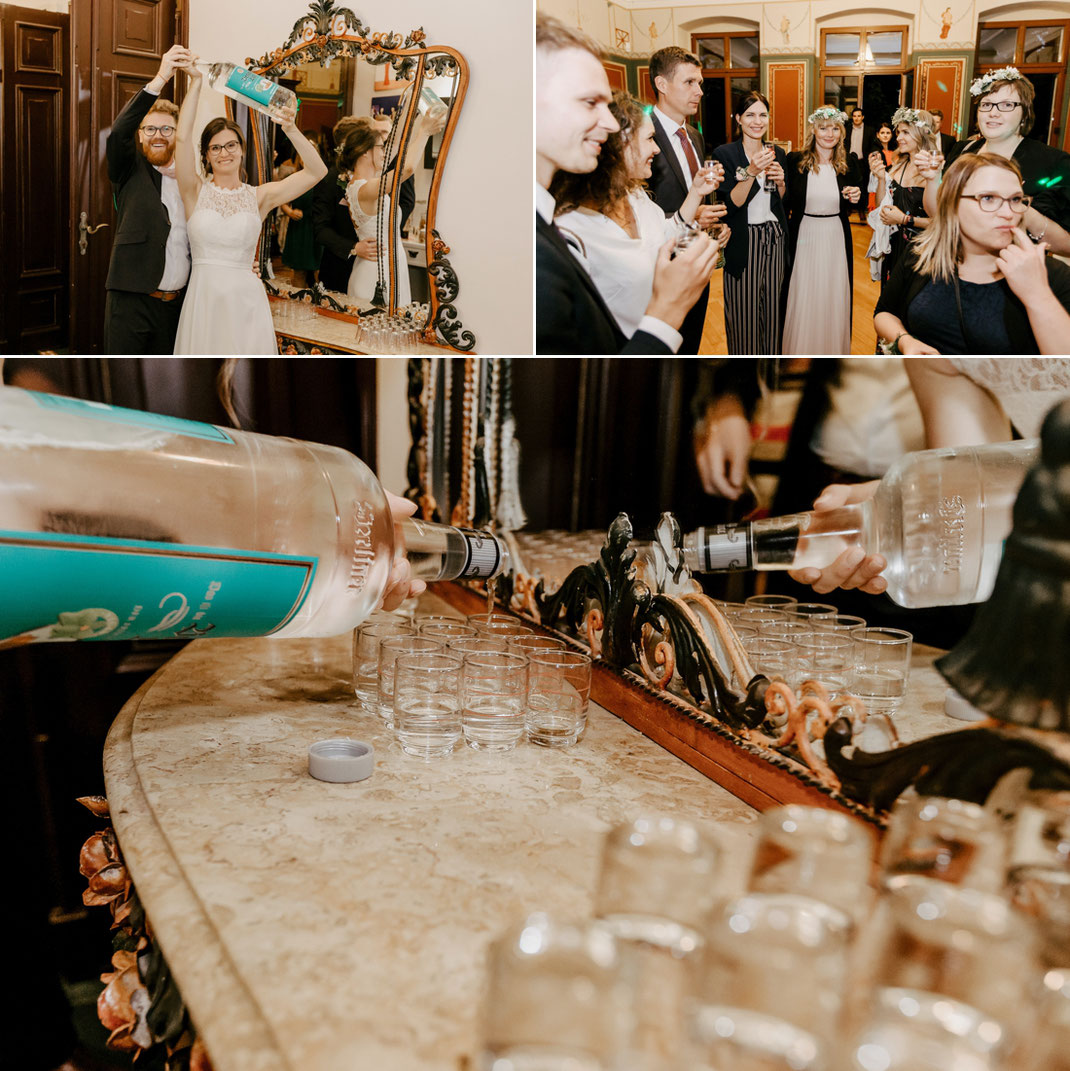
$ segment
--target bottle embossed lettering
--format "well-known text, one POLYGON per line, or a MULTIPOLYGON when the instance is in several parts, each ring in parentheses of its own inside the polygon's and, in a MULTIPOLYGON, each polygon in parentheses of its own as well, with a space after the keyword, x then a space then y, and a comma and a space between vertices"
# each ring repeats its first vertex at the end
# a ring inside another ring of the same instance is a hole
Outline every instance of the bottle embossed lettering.
MULTIPOLYGON (((42 641, 223 636, 323 636, 341 633, 362 622, 381 601, 397 551, 395 528, 384 491, 372 471, 353 455, 335 447, 232 430, 175 418, 9 388, 0 388, 0 567, 5 595, 0 603, 0 647, 42 641)), ((401 539, 415 575, 426 579, 489 578, 509 569, 508 550, 495 536, 410 519, 400 523, 401 539)))
POLYGON ((811 512, 697 530, 684 537, 685 561, 692 572, 818 568, 829 565, 844 549, 857 545, 885 557, 889 597, 906 608, 982 602, 991 594, 1006 538, 1011 528, 1013 505, 1025 475, 1038 456, 1039 440, 1034 440, 922 451, 904 455, 883 477, 872 500, 827 511, 811 512))

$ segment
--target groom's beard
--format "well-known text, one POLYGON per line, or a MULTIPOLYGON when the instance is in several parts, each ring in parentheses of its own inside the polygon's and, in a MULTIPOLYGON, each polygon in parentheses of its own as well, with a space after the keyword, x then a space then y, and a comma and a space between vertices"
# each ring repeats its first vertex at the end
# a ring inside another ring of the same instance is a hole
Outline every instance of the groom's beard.
POLYGON ((159 147, 140 141, 141 151, 151 165, 156 166, 165 167, 171 163, 173 155, 173 146, 169 144, 159 147))

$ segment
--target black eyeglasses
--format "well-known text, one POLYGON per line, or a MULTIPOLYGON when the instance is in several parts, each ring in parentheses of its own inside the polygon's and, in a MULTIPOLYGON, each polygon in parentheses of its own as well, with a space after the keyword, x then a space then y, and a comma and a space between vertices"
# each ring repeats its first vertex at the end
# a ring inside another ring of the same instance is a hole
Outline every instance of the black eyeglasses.
POLYGON ((171 125, 159 126, 147 125, 140 128, 144 133, 151 137, 158 134, 166 138, 171 136, 175 132, 175 127, 171 125))
POLYGON ((994 213, 1000 210, 1005 202, 1017 214, 1024 213, 1031 204, 1032 198, 1024 195, 1018 194, 1007 197, 989 193, 977 195, 961 195, 962 199, 970 199, 975 200, 983 211, 990 213, 994 213))
POLYGON ((239 151, 241 145, 237 140, 233 140, 221 145, 219 144, 209 145, 207 151, 212 155, 217 156, 225 152, 229 155, 239 151))
POLYGON ((987 101, 979 103, 977 111, 982 112, 989 112, 995 109, 1001 112, 1009 112, 1017 108, 1022 106, 1020 101, 1001 101, 997 102, 987 101))

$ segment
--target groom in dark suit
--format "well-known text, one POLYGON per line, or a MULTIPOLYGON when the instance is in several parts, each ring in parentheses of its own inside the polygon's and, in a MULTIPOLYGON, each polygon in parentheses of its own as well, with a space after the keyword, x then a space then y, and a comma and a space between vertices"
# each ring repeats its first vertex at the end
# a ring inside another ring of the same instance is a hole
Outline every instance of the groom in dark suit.
POLYGON ((671 261, 669 243, 660 252, 654 274, 651 299, 635 333, 627 340, 592 280, 553 221, 555 204, 549 188, 556 170, 584 174, 596 170, 604 141, 620 127, 608 106, 612 96, 598 46, 584 34, 540 12, 536 22, 536 354, 673 354, 680 345, 679 326, 711 274, 717 257, 717 246, 703 235, 671 261))
MULTIPOLYGON (((651 57, 649 71, 658 102, 651 112, 656 142, 660 151, 652 161, 652 173, 648 185, 654 200, 668 217, 679 210, 689 191, 693 179, 707 154, 701 136, 687 121, 697 113, 702 100, 702 78, 699 60, 677 45, 656 51, 651 57)), ((681 331, 683 339, 679 353, 697 354, 703 330, 709 294, 708 284, 685 318, 681 331)), ((703 204, 696 214, 694 222, 704 229, 712 224, 725 209, 703 204)))
POLYGON ((861 221, 866 223, 868 215, 868 199, 866 195, 869 179, 869 154, 879 148, 873 126, 864 124, 864 111, 859 107, 855 107, 851 114, 851 123, 846 132, 845 145, 848 155, 853 156, 859 170, 862 195, 859 200, 857 210, 861 221))
POLYGON ((177 44, 165 53, 155 77, 127 103, 116 119, 106 142, 107 167, 116 205, 115 233, 106 285, 105 326, 105 351, 109 354, 173 354, 181 305, 191 268, 184 210, 173 170, 178 107, 158 97, 176 69, 189 66, 193 54, 177 44))

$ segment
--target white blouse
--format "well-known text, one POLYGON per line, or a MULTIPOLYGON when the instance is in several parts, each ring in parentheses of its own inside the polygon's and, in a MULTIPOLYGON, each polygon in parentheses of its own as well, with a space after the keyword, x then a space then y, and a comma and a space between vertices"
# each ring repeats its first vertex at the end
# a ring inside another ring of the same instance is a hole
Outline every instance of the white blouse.
POLYGON ((635 333, 650 301, 655 267, 660 248, 676 234, 676 225, 641 189, 630 192, 629 199, 636 221, 639 237, 634 239, 618 224, 600 212, 585 208, 572 210, 557 217, 556 224, 567 238, 574 236, 583 246, 579 250, 570 242, 574 254, 588 272, 625 336, 629 338, 635 333))

